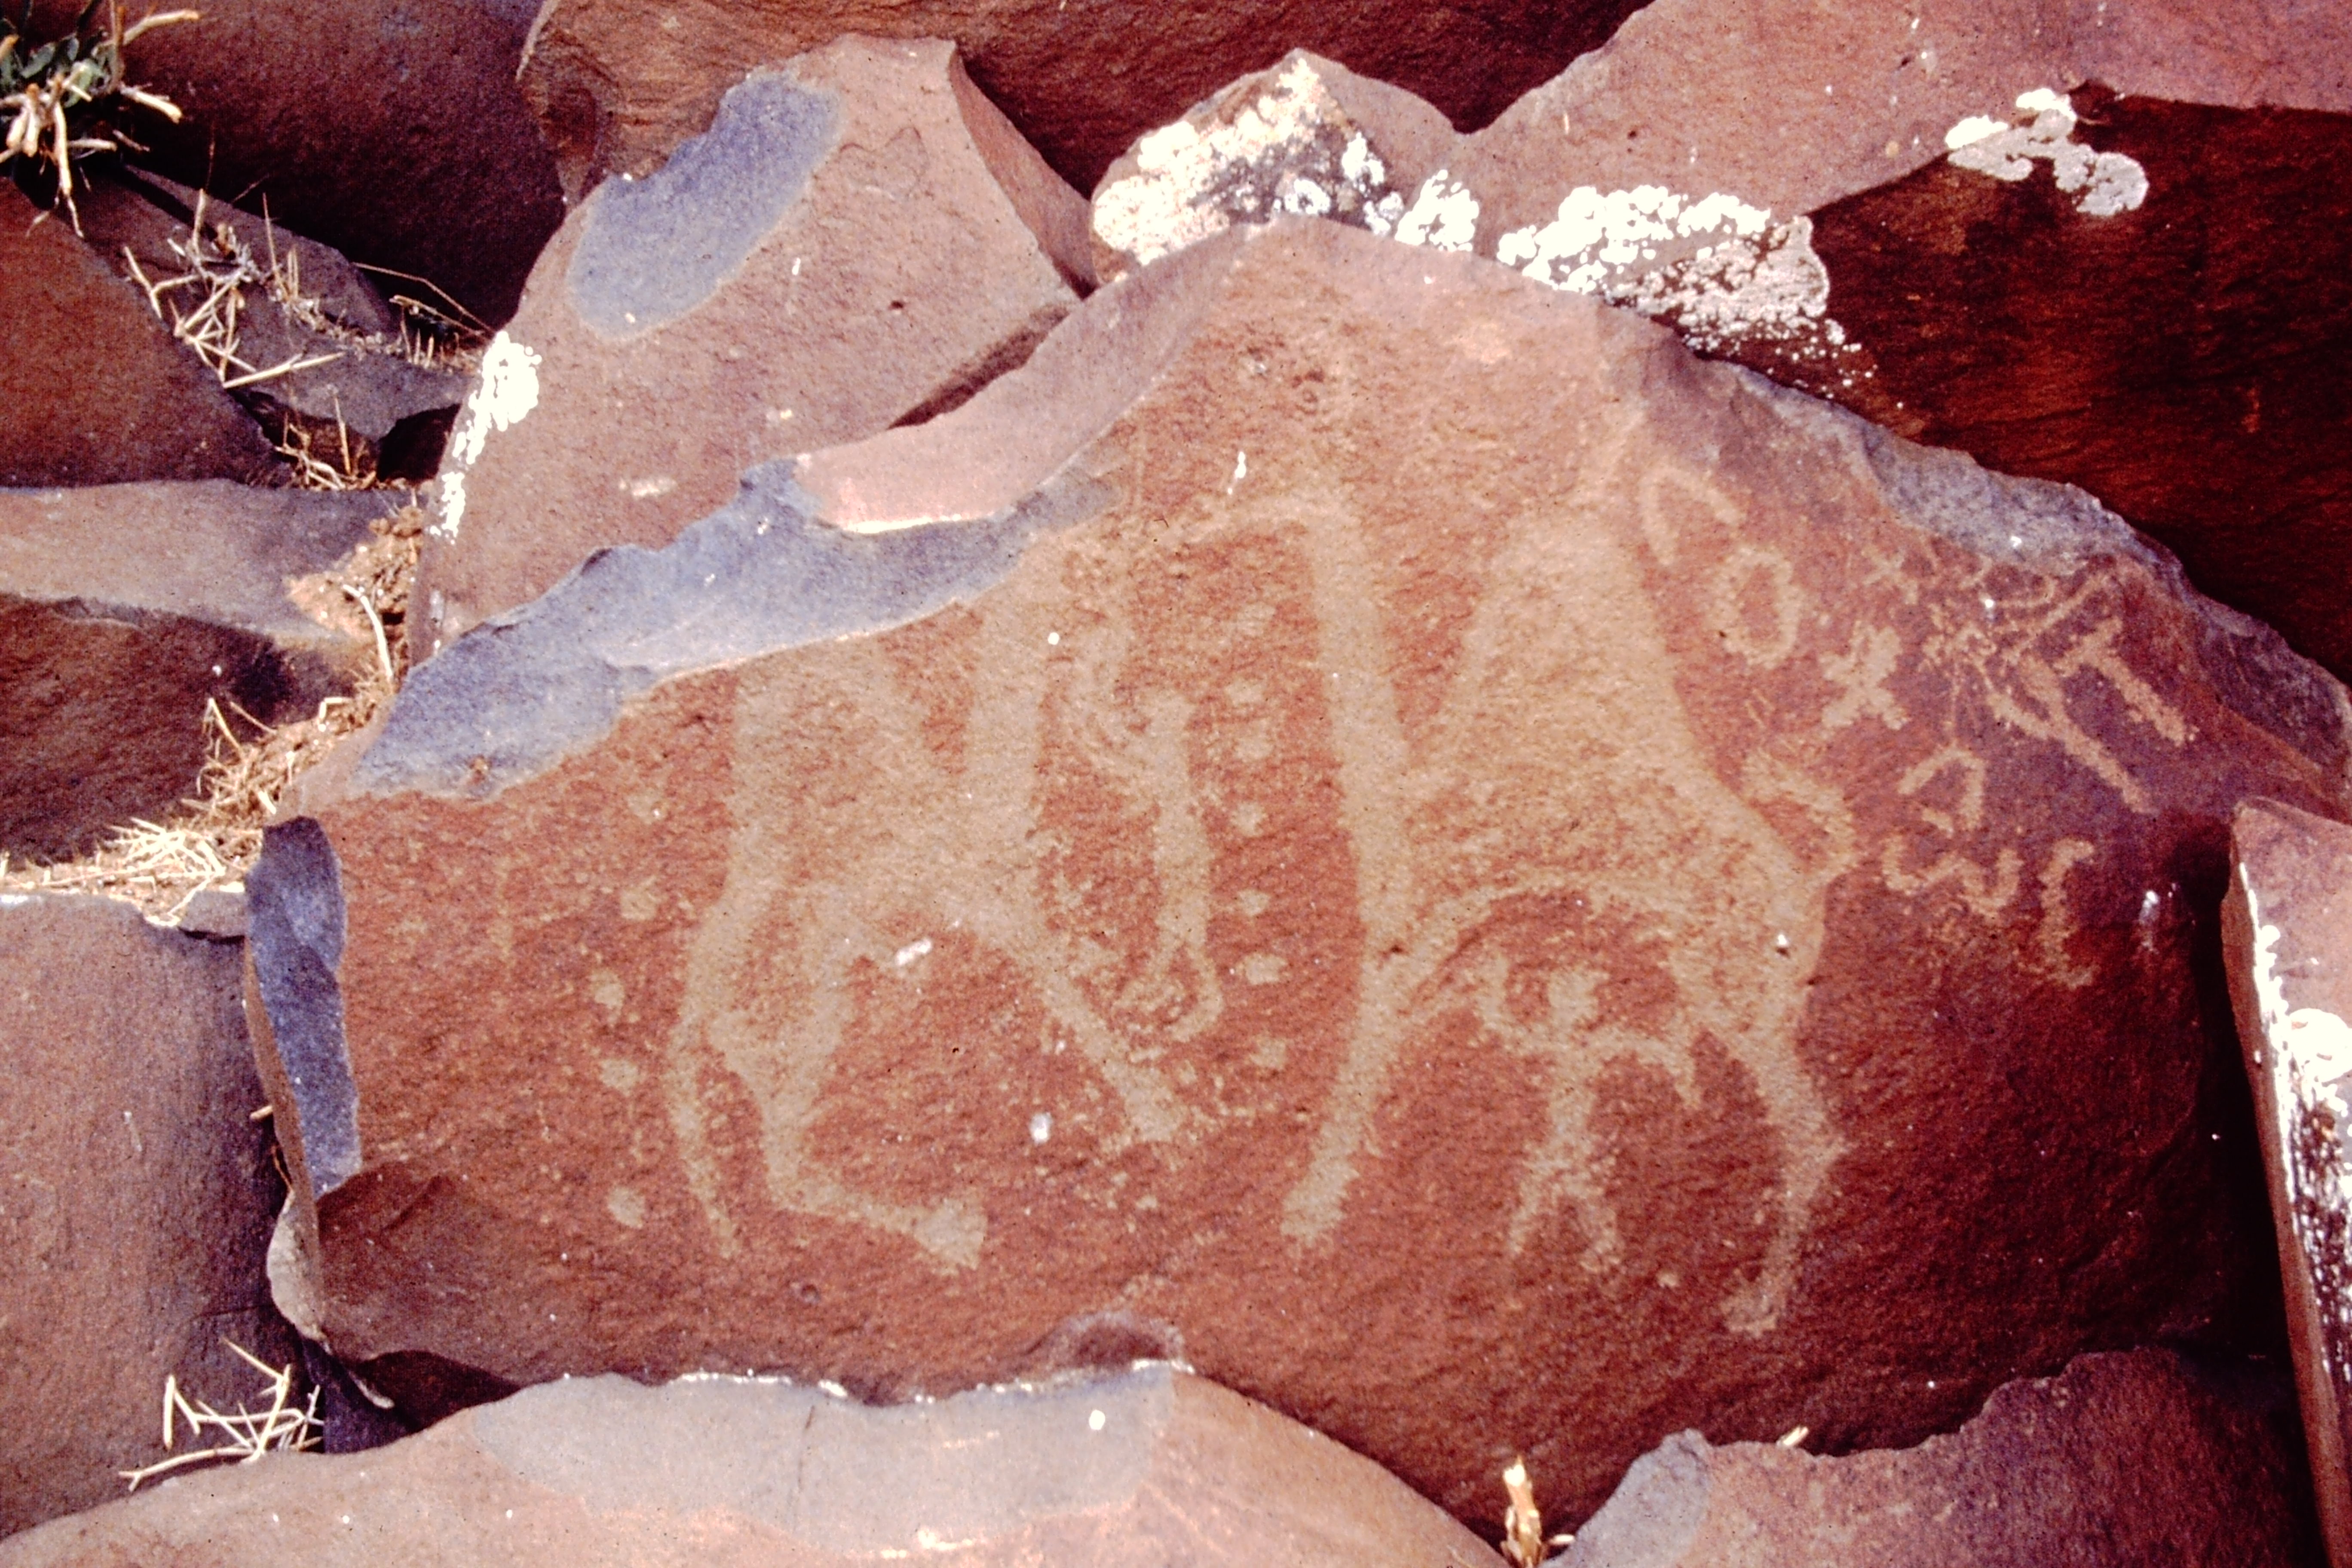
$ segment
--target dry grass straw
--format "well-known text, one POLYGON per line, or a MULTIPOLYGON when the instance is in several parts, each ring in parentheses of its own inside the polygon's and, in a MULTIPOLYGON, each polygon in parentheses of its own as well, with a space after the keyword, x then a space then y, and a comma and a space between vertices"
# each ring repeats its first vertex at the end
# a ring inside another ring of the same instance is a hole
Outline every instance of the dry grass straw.
POLYGON ((313 1449, 320 1445, 320 1428, 316 1415, 318 1391, 313 1389, 306 1404, 292 1403, 293 1367, 272 1368, 241 1346, 225 1340, 224 1343, 255 1369, 265 1381, 267 1403, 260 1410, 250 1410, 242 1403, 234 1413, 225 1413, 201 1400, 191 1401, 180 1391, 175 1375, 168 1375, 164 1385, 163 1440, 167 1452, 175 1447, 178 1425, 184 1423, 192 1440, 202 1441, 208 1429, 219 1433, 219 1440, 208 1447, 180 1453, 153 1465, 119 1472, 132 1491, 144 1480, 191 1466, 225 1461, 250 1464, 268 1453, 313 1449))
POLYGON ((425 519, 414 504, 376 523, 374 536, 327 579, 362 616, 373 642, 374 662, 348 696, 327 697, 310 717, 272 727, 235 707, 208 700, 205 715, 211 750, 194 795, 161 823, 139 819, 114 830, 100 847, 73 861, 52 865, 13 865, 0 854, 0 891, 84 893, 125 899, 160 924, 177 924, 197 895, 208 889, 236 890, 260 850, 264 828, 295 781, 340 741, 371 722, 394 696, 406 667, 405 612, 425 519))
MULTIPOLYGON (((57 196, 67 206, 78 234, 80 228, 75 199, 74 159, 84 153, 145 150, 118 127, 87 124, 91 115, 105 115, 109 100, 119 100, 153 111, 177 124, 183 111, 168 98, 126 82, 124 48, 152 27, 201 20, 194 9, 152 13, 125 28, 117 0, 108 0, 108 26, 95 38, 83 36, 99 3, 89 0, 66 36, 35 47, 0 23, 0 113, 8 116, 5 132, 0 132, 0 164, 20 156, 32 165, 50 164, 57 184, 57 196), (79 128, 68 121, 76 115, 86 122, 79 128)), ((29 0, 20 26, 29 26, 29 0)))

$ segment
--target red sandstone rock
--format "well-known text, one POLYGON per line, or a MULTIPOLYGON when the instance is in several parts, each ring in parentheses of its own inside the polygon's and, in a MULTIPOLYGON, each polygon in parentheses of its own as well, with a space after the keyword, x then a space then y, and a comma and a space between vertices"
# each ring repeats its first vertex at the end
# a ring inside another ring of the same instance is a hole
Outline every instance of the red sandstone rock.
POLYGON ((300 1186, 295 1220, 330 1342, 352 1360, 426 1354, 521 1382, 568 1371, 773 1367, 877 1394, 942 1393, 1034 1368, 1170 1353, 1344 1440, 1469 1519, 1491 1518, 1496 1472, 1523 1449, 1573 1517, 1674 1430, 1769 1438, 1803 1422, 1838 1447, 1915 1443, 2020 1373, 2159 1332, 2261 1349, 2273 1333, 2256 1150, 2236 1117, 2230 1021, 2197 987, 2236 801, 2258 794, 2347 810, 2346 693, 2259 626, 2189 592, 2173 563, 2076 491, 1998 477, 1685 351, 1661 329, 1486 264, 1316 222, 1234 229, 1102 289, 1020 369, 945 418, 749 474, 743 494, 658 552, 625 548, 417 669, 378 738, 276 829, 249 884, 266 1070, 300 1186))
MULTIPOLYGON (((168 94, 185 112, 178 126, 144 115, 136 130, 153 153, 142 160, 185 184, 221 192, 361 261, 423 277, 494 324, 510 315, 536 253, 563 216, 552 163, 514 80, 533 5, 526 0, 206 0, 200 22, 154 28, 131 46, 131 79, 168 94)), ((36 0, 36 25, 61 30, 85 0, 36 0)), ((395 285, 440 306, 440 297, 404 279, 395 285)))
POLYGON ((1084 206, 966 79, 949 44, 848 40, 752 77, 730 91, 710 131, 646 180, 611 182, 573 214, 542 257, 522 310, 486 354, 482 384, 458 421, 442 478, 442 507, 419 581, 441 640, 535 597, 599 546, 662 543, 732 495, 740 472, 760 460, 869 434, 950 405, 1024 356, 1076 300, 1072 280, 1087 270, 1084 206))
POLYGON ((616 1377, 549 1384, 467 1412, 392 1447, 337 1458, 295 1456, 202 1475, 0 1543, 0 1568, 59 1568, 133 1562, 215 1564, 547 1563, 565 1568, 690 1562, 717 1568, 825 1568, 944 1552, 980 1568, 1087 1568, 1273 1563, 1353 1568, 1497 1568, 1493 1550, 1371 1463, 1248 1400, 1165 1365, 1146 1365, 1106 1381, 977 1391, 937 1403, 876 1410, 808 1387, 718 1376, 648 1389, 616 1377))
POLYGON ((2297 1466, 2291 1396, 2269 1378, 2245 1372, 2217 1378, 2163 1351, 2082 1356, 2060 1376, 2004 1385, 1960 1431, 1906 1450, 1822 1458, 1767 1443, 1711 1446, 1697 1431, 1681 1433, 1636 1463, 1617 1492, 1558 1561, 1563 1568, 1979 1568, 1996 1564, 2103 1568, 2172 1563, 2210 1568, 2286 1568, 2313 1561, 2308 1504, 2297 1466))
POLYGON ((74 232, 63 216, 47 216, 5 181, 0 184, 0 486, 105 483, 147 479, 226 478, 264 482, 280 470, 260 430, 194 354, 175 341, 134 287, 121 280, 74 232))
POLYGON ((2344 1141, 2352 1125, 2346 1082, 2352 1073, 2352 828, 2272 802, 2241 806, 2233 828, 2234 876, 2224 908, 2225 954, 2266 1163, 2312 1472, 2333 1561, 2352 1563, 2352 1156, 2344 1141))
POLYGON ((134 816, 158 817, 194 790, 209 748, 205 703, 214 698, 272 724, 309 711, 377 658, 372 632, 334 589, 315 580, 370 536, 370 522, 386 510, 383 496, 258 489, 214 481, 113 486, 57 490, 0 490, 0 851, 39 859, 69 856, 134 816))
POLYGON ((229 1408, 251 1395, 256 1375, 222 1342, 228 1339, 280 1365, 292 1356, 292 1339, 269 1306, 262 1263, 278 1197, 266 1129, 249 1119, 263 1101, 239 1005, 240 946, 156 930, 127 905, 95 898, 0 896, 0 1535, 121 1496, 120 1470, 162 1460, 163 1389, 168 1374, 190 1395, 229 1408))
POLYGON ((664 10, 660 48, 647 47, 644 13, 609 0, 544 0, 520 77, 574 197, 612 173, 646 173, 709 119, 721 93, 751 67, 819 46, 845 33, 956 39, 982 86, 1067 180, 1090 189, 1130 142, 1245 73, 1264 68, 1292 48, 1306 48, 1424 97, 1457 123, 1480 125, 1607 37, 1633 8, 1626 0, 1478 0, 1437 8, 1403 0, 1254 0, 1209 7, 1162 7, 1145 12, 1094 0, 922 0, 917 4, 799 0, 689 0, 664 10))

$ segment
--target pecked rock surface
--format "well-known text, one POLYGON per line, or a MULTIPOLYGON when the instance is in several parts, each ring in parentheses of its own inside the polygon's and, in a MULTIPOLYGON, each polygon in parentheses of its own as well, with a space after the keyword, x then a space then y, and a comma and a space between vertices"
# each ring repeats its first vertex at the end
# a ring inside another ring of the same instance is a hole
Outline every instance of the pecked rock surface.
POLYGON ((1635 1463, 1619 1489, 1558 1561, 1563 1568, 1972 1568, 1995 1563, 2090 1568, 2176 1563, 2209 1568, 2301 1568, 2316 1561, 2287 1390, 2258 1373, 2202 1371, 2167 1351, 2081 1356, 2059 1376, 2004 1385, 1964 1427, 1908 1450, 1822 1458, 1766 1443, 1712 1446, 1696 1430, 1677 1435, 1635 1463))
POLYGON ((985 89, 1066 179, 1089 188, 1131 141, 1242 74, 1262 68, 1292 47, 1308 48, 1424 97, 1458 123, 1483 124, 1610 34, 1634 7, 1628 0, 1576 0, 1571 4, 1485 0, 1434 8, 1401 0, 1249 0, 1249 4, 1158 8, 1147 14, 1100 0, 929 0, 911 5, 833 0, 689 0, 664 10, 660 47, 648 47, 643 12, 614 0, 544 0, 520 78, 574 198, 613 173, 645 174, 708 120, 721 93, 754 66, 822 45, 845 33, 956 39, 985 89))
POLYGON ((173 338, 135 288, 123 280, 60 217, 49 218, 7 182, 0 182, 0 381, 15 389, 0 410, 0 486, 92 485, 137 480, 226 479, 265 484, 280 471, 267 438, 201 361, 173 338))
POLYGON ((2264 629, 2190 594, 2173 563, 2076 491, 2001 478, 1689 353, 1662 329, 1488 265, 1318 222, 1235 228, 1102 289, 1024 366, 940 420, 750 472, 740 496, 657 552, 625 548, 417 669, 371 747, 335 761, 252 874, 257 1016, 324 1335, 350 1361, 425 1354, 522 1383, 569 1371, 770 1367, 891 1396, 1160 1352, 1328 1431, 1466 1518, 1487 1518, 1499 1466, 1524 1450, 1572 1520, 1672 1431, 1769 1437, 1804 1422, 1833 1447, 1904 1445, 1959 1422, 2000 1382, 2160 1333, 2261 1348, 2274 1331, 2258 1169, 2213 965, 2230 809, 2250 793, 2347 811, 2346 694, 2264 629))
POLYGON ((0 852, 41 858, 68 858, 133 816, 158 817, 194 790, 208 752, 207 700, 233 703, 266 724, 307 713, 376 658, 372 633, 321 576, 371 536, 371 523, 386 510, 383 496, 255 489, 219 480, 0 491, 0 852))
POLYGON ((419 585, 441 641, 540 595, 599 546, 662 543, 729 499, 750 465, 929 416, 1021 360, 1069 309, 1088 273, 1083 200, 1055 175, 967 79, 950 44, 851 39, 754 74, 730 90, 709 131, 646 179, 610 181, 573 212, 541 259, 516 320, 488 349, 481 381, 458 421, 442 472, 441 515, 431 531, 419 585))
POLYGON ((292 1357, 293 1340, 270 1307, 262 1265, 278 1196, 267 1130, 249 1119, 263 1100, 239 1005, 240 946, 156 929, 126 904, 88 897, 0 895, 0 1535, 121 1496, 120 1470, 164 1459, 160 1418, 165 1377, 175 1374, 187 1395, 228 1408, 251 1396, 257 1376, 222 1342, 228 1339, 280 1366, 292 1357))
POLYGON ((2352 828, 2273 802, 2252 802, 2237 811, 2231 841, 2234 873, 2222 915, 2228 970, 2266 1163, 2304 1419, 2319 1509, 2334 1561, 2352 1561, 2352 1192, 2347 1081, 2352 1076, 2352 828))
POLYGON ((1248 1400, 1160 1363, 1098 1381, 979 1390, 940 1402, 877 1409, 809 1388, 736 1377, 706 1377, 650 1389, 614 1376, 545 1384, 467 1412, 388 1448, 335 1458, 300 1455, 200 1474, 0 1543, 0 1568, 160 1563, 196 1565, 562 1563, 567 1568, 673 1563, 816 1568, 951 1552, 957 1563, 1040 1568, 1167 1563, 1495 1568, 1501 1561, 1486 1544, 1370 1462, 1248 1400))
POLYGON ((1436 248, 1474 249, 1560 289, 1597 295, 1670 323, 1696 347, 1847 405, 1908 437, 1967 451, 1992 468, 2084 487, 2179 554, 2200 589, 2268 621, 2341 677, 2352 668, 2352 397, 2339 367, 2352 350, 2352 206, 2332 173, 2352 156, 2352 16, 2339 6, 2118 5, 2093 14, 2011 3, 1936 16, 1877 0, 1801 5, 1755 0, 1664 0, 1482 132, 1430 143, 1418 132, 1434 111, 1404 93, 1340 108, 1315 79, 1349 79, 1310 59, 1292 89, 1276 70, 1243 79, 1137 143, 1096 189, 1094 220, 1103 274, 1272 211, 1330 217, 1436 248), (1410 161, 1380 154, 1385 138, 1412 144, 1410 161))

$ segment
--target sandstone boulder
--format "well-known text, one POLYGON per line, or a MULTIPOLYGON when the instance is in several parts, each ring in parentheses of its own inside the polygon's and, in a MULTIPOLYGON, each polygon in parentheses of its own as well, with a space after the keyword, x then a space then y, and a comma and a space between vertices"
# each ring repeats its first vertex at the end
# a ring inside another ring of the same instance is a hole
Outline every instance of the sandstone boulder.
POLYGON ((1574 1516, 1674 1430, 1768 1438, 1804 1422, 1838 1447, 1904 1445, 1961 1420, 2000 1382, 2158 1333, 2261 1349, 2276 1343, 2258 1163, 2211 967, 2231 807, 2256 792, 2332 815, 2347 810, 2346 693, 2263 628, 2190 593, 2173 561, 2076 491, 1999 477, 1685 350, 1659 327, 1480 261, 1294 220, 1234 229, 1103 289, 1023 366, 943 419, 750 472, 740 496, 658 552, 625 547, 416 669, 380 733, 275 829, 250 882, 263 1058, 299 1181, 295 1221, 330 1343, 351 1360, 426 1353, 523 1383, 570 1371, 770 1367, 880 1394, 944 1392, 1037 1368, 1171 1354, 1343 1440, 1468 1519, 1492 1516, 1495 1474, 1524 1449, 1574 1516))
POLYGON ((6 181, 0 181, 0 384, 10 389, 0 405, 0 486, 89 485, 150 479, 230 479, 264 483, 280 471, 267 438, 200 360, 173 338, 140 293, 78 237, 63 215, 45 215, 6 181))
POLYGON ((1711 1445, 1696 1431, 1679 1434, 1636 1463, 1615 1495, 1578 1533, 1559 1568, 1982 1568, 1994 1564, 2116 1568, 2172 1563, 2210 1568, 2301 1568, 2315 1558, 2289 1393, 2276 1378, 2245 1369, 2204 1372, 2168 1352, 2144 1351, 2082 1356, 2060 1376, 2004 1385, 1961 1430, 1907 1450, 1822 1458, 1772 1444, 1711 1445))
POLYGON ((251 489, 219 480, 0 492, 0 852, 42 859, 71 856, 133 816, 158 817, 194 789, 210 745, 205 704, 214 699, 269 724, 308 712, 378 658, 372 631, 322 575, 371 537, 371 522, 387 509, 383 496, 251 489))
POLYGON ((2351 1131, 2352 1029, 2344 1021, 2352 1015, 2352 828, 2274 803, 2256 802, 2239 809, 2233 833, 2234 876, 2223 915, 2230 980, 2265 1155, 2302 1407, 2319 1508, 2334 1562, 2352 1562, 2352 1241, 2351 1131))
POLYGON ((1258 1405, 1160 1363, 1097 1382, 985 1389, 934 1403, 876 1409, 812 1387, 714 1375, 649 1389, 614 1376, 544 1384, 463 1414, 389 1448, 338 1458, 294 1456, 197 1476, 0 1544, 0 1568, 146 1563, 317 1565, 701 1563, 715 1568, 823 1568, 949 1552, 959 1563, 1048 1568, 1277 1563, 1350 1568, 1499 1568, 1490 1548, 1376 1466, 1258 1405))
POLYGON ((1087 267, 1084 201, 1052 174, 965 77, 950 45, 849 39, 746 79, 730 91, 709 130, 647 179, 610 181, 572 214, 541 258, 521 311, 488 351, 479 386, 460 418, 443 472, 441 507, 419 580, 440 639, 542 593, 597 547, 625 542, 660 545, 729 498, 742 469, 760 460, 869 434, 947 406, 1024 356, 1074 304, 1087 267))
POLYGON ((231 1341, 281 1366, 292 1357, 292 1339, 270 1307, 262 1264, 278 1194, 267 1128, 251 1119, 263 1101, 239 1005, 240 947, 150 927, 129 905, 90 898, 0 894, 0 1535, 121 1496, 120 1470, 161 1460, 163 1383, 173 1375, 189 1395, 229 1408, 251 1395, 256 1375, 225 1343, 231 1341))
POLYGON ((1427 226, 1423 190, 1445 184, 1441 166, 1455 140, 1452 128, 1433 107, 1409 92, 1363 78, 1305 50, 1295 50, 1272 68, 1244 78, 1138 142, 1106 172, 1090 204, 1096 273, 1105 281, 1242 222, 1266 222, 1279 216, 1321 217, 1412 243, 1424 242, 1413 225, 1427 226))
POLYGON ((688 0, 663 12, 661 48, 647 48, 642 12, 609 0, 544 0, 520 76, 574 198, 612 173, 646 173, 709 119, 721 93, 751 67, 822 45, 845 32, 957 40, 982 86, 1067 180, 1090 189, 1131 141, 1245 73, 1261 69, 1294 47, 1309 49, 1423 96, 1457 123, 1482 125, 1609 35, 1635 6, 1627 0, 1476 0, 1436 8, 1402 0, 1273 0, 1145 11, 1089 0, 922 0, 918 4, 795 0, 688 0))
POLYGON ((403 478, 429 479, 438 458, 438 443, 467 389, 467 377, 413 351, 399 314, 360 270, 338 251, 156 176, 128 173, 93 179, 78 199, 84 235, 103 257, 134 280, 154 289, 163 313, 194 318, 208 302, 236 321, 234 339, 222 338, 212 362, 219 379, 245 383, 235 394, 271 435, 286 438, 292 426, 309 437, 321 460, 403 478))
MULTIPOLYGON (((493 324, 509 316, 538 250, 563 216, 551 160, 514 79, 534 5, 525 0, 206 0, 200 22, 152 29, 131 46, 131 79, 166 94, 185 111, 177 126, 149 114, 136 129, 152 153, 139 160, 184 183, 226 193, 360 261, 424 278, 493 324)), ((50 37, 83 8, 84 0, 35 0, 34 24, 50 37)))

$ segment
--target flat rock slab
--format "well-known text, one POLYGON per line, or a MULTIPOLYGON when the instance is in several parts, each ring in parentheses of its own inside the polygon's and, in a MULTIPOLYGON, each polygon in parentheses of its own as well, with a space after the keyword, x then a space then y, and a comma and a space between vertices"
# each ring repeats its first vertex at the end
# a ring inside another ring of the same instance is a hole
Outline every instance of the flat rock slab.
MULTIPOLYGON (((165 314, 191 315, 205 303, 208 285, 171 283, 192 273, 197 257, 217 274, 246 273, 236 297, 234 361, 215 374, 247 383, 235 394, 273 436, 293 425, 318 433, 313 446, 332 460, 345 448, 379 471, 395 471, 401 449, 420 444, 415 433, 425 423, 443 434, 470 380, 446 364, 424 363, 411 352, 401 317, 363 273, 337 250, 156 176, 117 171, 94 179, 78 198, 84 236, 123 275, 154 289, 165 314)), ((431 478, 437 448, 415 478, 431 478)))
POLYGON ((280 1190, 271 1166, 268 1129, 250 1120, 262 1100, 239 1003, 240 946, 152 928, 126 904, 85 897, 0 895, 0 1534, 121 1497, 121 1470, 164 1459, 161 1426, 164 1379, 174 1374, 186 1394, 228 1408, 252 1397, 257 1376, 223 1343, 230 1340, 280 1366, 292 1358, 293 1339, 270 1307, 263 1262, 280 1190))
POLYGON ((78 237, 62 213, 50 217, 6 184, 0 186, 0 319, 8 324, 0 341, 0 381, 16 389, 0 410, 0 486, 89 485, 153 479, 228 479, 260 484, 282 472, 258 426, 220 385, 215 374, 173 336, 138 290, 78 237))
MULTIPOLYGON (((523 0, 215 0, 201 6, 202 21, 152 29, 130 47, 131 80, 166 94, 186 112, 179 125, 142 115, 135 132, 152 151, 141 161, 184 183, 226 193, 358 260, 426 279, 492 324, 509 316, 537 251, 564 216, 552 163, 514 80, 535 5, 523 0)), ((37 0, 36 36, 54 36, 81 9, 81 0, 37 0)), ((401 291, 420 291, 415 280, 395 279, 401 291)))
POLYGON ((646 180, 611 182, 575 210, 541 259, 520 312, 487 353, 480 384, 457 425, 418 584, 441 640, 544 592, 595 548, 624 542, 660 545, 729 499, 742 469, 758 461, 870 434, 953 403, 1023 358, 1078 300, 1073 282, 1087 273, 1084 201, 1052 174, 965 77, 950 45, 851 39, 751 77, 729 92, 709 131, 646 180))
POLYGON ((2240 808, 2233 829, 2234 877, 2224 909, 2225 954, 2265 1157, 2312 1470, 2333 1561, 2352 1562, 2352 1161, 2351 1133, 2352 1018, 2352 828, 2273 802, 2255 802, 2240 808))
POLYGON ((1478 0, 1436 8, 1402 0, 1271 0, 1142 13, 1101 0, 918 0, 918 4, 844 5, 837 0, 691 0, 664 11, 662 48, 646 48, 642 14, 613 0, 553 0, 541 7, 520 77, 574 197, 613 173, 645 174, 708 120, 720 94, 754 66, 824 44, 844 32, 957 40, 983 87, 1068 180, 1089 189, 1131 141, 1244 73, 1261 69, 1295 47, 1311 49, 1424 97, 1458 124, 1482 125, 1609 35, 1635 8, 1630 0, 1478 0))
POLYGON ((2273 1344, 2259 1165, 2210 964, 2231 807, 2254 794, 2347 811, 2347 695, 2265 629, 2188 591, 2174 563, 2077 491, 1999 477, 1686 351, 1663 329, 1479 261, 1290 220, 1229 231, 1098 292, 1023 367, 941 420, 751 472, 740 497, 658 552, 625 548, 416 669, 377 739, 272 834, 253 878, 253 957, 326 1335, 350 1359, 428 1353, 521 1383, 568 1371, 770 1367, 879 1394, 940 1393, 1037 1368, 1167 1353, 1340 1437, 1466 1518, 1490 1518, 1499 1468, 1523 1449, 1578 1512, 1673 1430, 1770 1437, 1803 1422, 1840 1447, 1915 1443, 2022 1371, 2158 1331, 2273 1344))
POLYGON ((1681 1433, 1636 1463, 1612 1500, 1577 1532, 1559 1568, 1978 1568, 1990 1564, 2068 1564, 2072 1568, 2127 1568, 2176 1562, 2212 1568, 2299 1568, 2315 1561, 2307 1494, 2298 1468, 2292 1395, 2281 1384, 2248 1371, 2203 1372, 2168 1351, 2084 1355, 2056 1377, 2007 1384, 1960 1430, 1906 1450, 1822 1458, 1767 1443, 1711 1446, 1697 1431, 1681 1433))
POLYGON ((372 632, 321 575, 371 536, 371 523, 387 510, 383 496, 260 489, 216 480, 0 492, 0 851, 38 858, 68 858, 134 816, 158 817, 193 791, 208 752, 207 700, 235 705, 266 724, 307 713, 377 658, 372 632))
POLYGON ((203 1474, 0 1544, 0 1568, 148 1562, 225 1565, 694 1563, 817 1568, 951 1552, 956 1563, 1027 1568, 1286 1563, 1348 1568, 1498 1568, 1493 1550, 1372 1463, 1246 1399, 1162 1364, 1097 1382, 976 1391, 939 1402, 877 1409, 811 1388, 743 1378, 706 1377, 650 1389, 615 1376, 550 1384, 465 1413, 390 1447, 342 1458, 295 1456, 203 1474))

